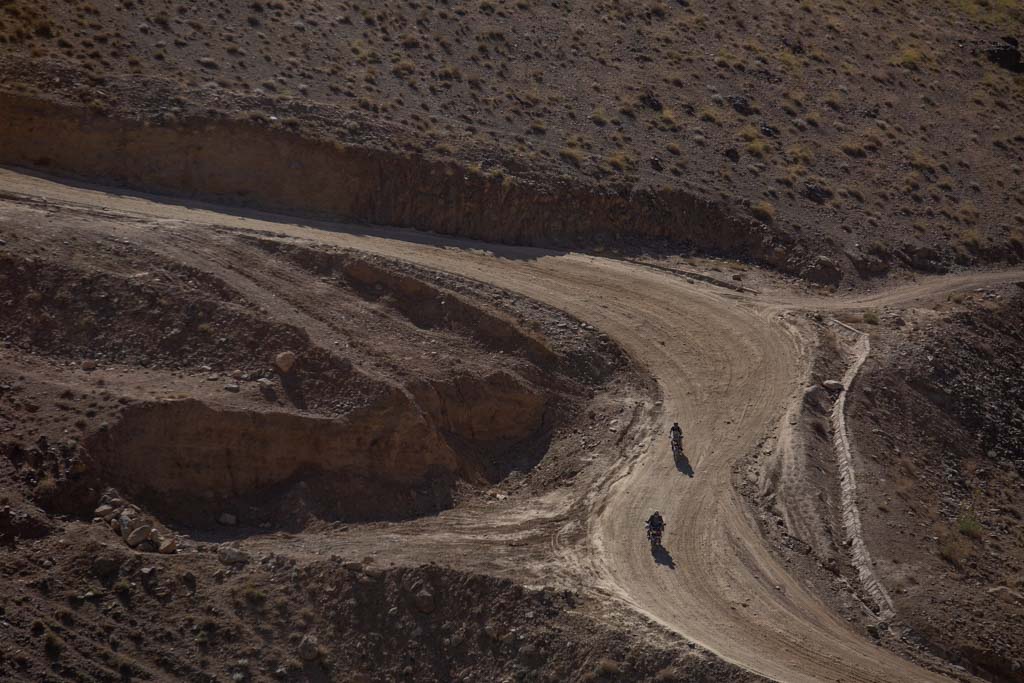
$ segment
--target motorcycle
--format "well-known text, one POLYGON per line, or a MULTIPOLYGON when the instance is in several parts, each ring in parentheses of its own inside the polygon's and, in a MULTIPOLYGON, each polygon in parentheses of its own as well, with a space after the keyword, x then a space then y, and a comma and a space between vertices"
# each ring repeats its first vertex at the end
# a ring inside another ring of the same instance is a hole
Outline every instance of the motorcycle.
POLYGON ((671 445, 673 456, 676 460, 681 458, 683 453, 682 448, 682 438, 673 436, 671 440, 671 445))
POLYGON ((653 527, 650 524, 646 525, 647 537, 652 547, 652 549, 661 546, 663 530, 663 527, 659 528, 653 527))

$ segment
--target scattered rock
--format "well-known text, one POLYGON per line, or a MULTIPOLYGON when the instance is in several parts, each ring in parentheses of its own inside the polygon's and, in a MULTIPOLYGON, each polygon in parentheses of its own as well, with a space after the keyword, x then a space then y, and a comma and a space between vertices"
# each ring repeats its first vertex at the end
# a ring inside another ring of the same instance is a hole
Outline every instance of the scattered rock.
POLYGON ((225 512, 220 515, 218 519, 218 523, 222 525, 229 526, 233 526, 237 525, 237 517, 230 513, 225 512))
POLYGON ((251 558, 249 554, 235 547, 228 545, 220 545, 217 550, 217 556, 219 561, 224 564, 229 565, 244 564, 249 562, 251 558))
POLYGON ((151 540, 154 532, 154 528, 144 525, 136 528, 132 531, 129 534, 125 539, 126 542, 129 546, 134 548, 140 545, 145 541, 151 540))
POLYGON ((318 639, 315 635, 307 634, 301 639, 299 646, 299 656, 305 661, 312 661, 317 659, 320 655, 318 639))
POLYGON ((124 558, 111 554, 102 554, 94 558, 91 565, 91 571, 94 576, 100 579, 106 579, 115 575, 119 570, 124 558))
POLYGON ((518 658, 524 665, 530 668, 534 668, 538 666, 543 662, 543 658, 542 654, 536 646, 532 643, 528 643, 519 649, 518 658))
POLYGON ((158 548, 157 544, 151 539, 147 539, 142 542, 137 546, 136 550, 143 552, 156 552, 158 548))
POLYGON ((819 255, 814 260, 804 271, 804 275, 810 280, 819 284, 836 285, 842 280, 842 270, 829 258, 823 255, 819 255))
POLYGON ((237 384, 228 384, 224 386, 224 390, 233 393, 238 393, 240 390, 240 386, 237 384))
POLYGON ((425 588, 423 588, 416 593, 414 598, 417 609, 421 612, 427 614, 432 613, 435 608, 435 601, 433 593, 425 588))
POLYGON ((822 385, 825 389, 831 392, 842 392, 845 388, 842 382, 835 380, 827 380, 822 383, 822 385))
POLYGON ((650 93, 646 93, 641 99, 643 104, 650 109, 659 112, 663 110, 663 103, 657 97, 650 93))
POLYGON ((286 374, 291 370, 295 363, 296 359, 295 353, 289 351, 285 351, 278 354, 275 358, 275 366, 282 374, 286 374))
POLYGON ((867 276, 883 274, 889 270, 890 266, 889 261, 876 254, 867 254, 856 251, 847 251, 846 254, 851 262, 861 275, 867 276))
POLYGON ((987 592, 994 597, 1008 603, 1024 606, 1024 595, 1006 586, 998 586, 987 590, 987 592))
POLYGON ((132 515, 129 511, 122 511, 120 515, 112 521, 112 525, 120 534, 126 541, 132 533, 139 528, 146 526, 145 521, 132 515))
POLYGON ((984 52, 989 61, 998 66, 1014 73, 1024 73, 1024 59, 1020 50, 1018 40, 1013 37, 1004 37, 1001 41, 985 49, 984 52))
POLYGON ((97 507, 94 513, 94 517, 99 518, 105 521, 109 521, 111 519, 117 514, 117 510, 113 506, 104 504, 97 507))
POLYGON ((807 182, 809 183, 805 183, 804 194, 808 199, 820 204, 833 197, 834 194, 832 190, 819 184, 807 182))
POLYGON ((164 538, 159 544, 157 549, 160 554, 173 554, 177 552, 177 543, 175 539, 171 538, 164 538))
POLYGON ((747 97, 737 95, 726 98, 737 113, 743 116, 748 116, 755 113, 755 111, 747 97))
POLYGON ((83 370, 92 371, 97 368, 97 364, 95 360, 88 359, 81 362, 81 367, 83 370))
POLYGON ((895 252, 896 256, 915 269, 927 272, 944 272, 946 268, 941 261, 941 257, 937 250, 931 247, 925 246, 905 245, 895 252))

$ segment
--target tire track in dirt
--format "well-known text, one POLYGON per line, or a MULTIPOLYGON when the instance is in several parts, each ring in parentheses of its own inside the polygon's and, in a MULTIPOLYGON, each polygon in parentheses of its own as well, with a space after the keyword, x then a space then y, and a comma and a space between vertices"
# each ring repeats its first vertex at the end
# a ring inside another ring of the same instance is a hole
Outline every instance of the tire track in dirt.
MULTIPOLYGON (((800 394, 804 364, 795 326, 784 324, 786 309, 823 307, 820 299, 778 300, 767 305, 741 294, 725 293, 634 264, 530 248, 498 247, 401 230, 315 223, 296 225, 287 218, 223 213, 215 209, 97 191, 0 171, 0 186, 15 194, 46 198, 55 205, 83 205, 170 221, 179 229, 203 232, 215 226, 267 232, 280 239, 305 239, 362 250, 487 282, 560 308, 606 332, 658 379, 664 399, 662 408, 666 423, 677 417, 686 425, 686 453, 695 472, 692 478, 677 472, 654 412, 643 413, 636 432, 654 438, 637 458, 624 458, 603 487, 593 491, 585 545, 575 550, 560 544, 555 559, 593 587, 726 659, 775 680, 914 681, 942 679, 880 648, 853 631, 792 575, 766 546, 749 511, 732 486, 733 466, 763 439, 800 394), (669 523, 665 543, 670 559, 651 557, 641 522, 655 508, 661 509, 669 523)), ((931 280, 857 301, 849 299, 827 302, 835 308, 887 304, 1020 275, 980 274, 945 281, 931 280)), ((431 545, 461 536, 461 531, 423 527, 419 542, 404 536, 403 552, 415 552, 416 542, 431 545)), ((502 520, 481 519, 463 529, 470 534, 502 533, 502 520)), ((541 526, 563 513, 570 501, 556 500, 535 517, 541 526)), ((153 227, 141 221, 124 229, 142 233, 153 227)), ((381 544, 395 548, 394 539, 381 534, 381 544)), ((531 517, 527 511, 513 522, 521 525, 531 517)))

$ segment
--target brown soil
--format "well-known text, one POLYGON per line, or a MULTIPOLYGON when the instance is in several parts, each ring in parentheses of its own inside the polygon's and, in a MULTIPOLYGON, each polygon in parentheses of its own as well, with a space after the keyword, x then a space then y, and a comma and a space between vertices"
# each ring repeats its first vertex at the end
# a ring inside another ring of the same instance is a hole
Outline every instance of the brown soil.
POLYGON ((853 274, 869 278, 905 268, 933 271, 1024 258, 1021 183, 1020 73, 1011 40, 1022 31, 1021 8, 1009 2, 822 3, 751 8, 719 3, 462 3, 420 7, 397 2, 357 4, 113 2, 46 4, 10 0, 1 15, 4 160, 152 188, 278 208, 511 241, 551 244, 655 238, 748 258, 828 284, 853 274))

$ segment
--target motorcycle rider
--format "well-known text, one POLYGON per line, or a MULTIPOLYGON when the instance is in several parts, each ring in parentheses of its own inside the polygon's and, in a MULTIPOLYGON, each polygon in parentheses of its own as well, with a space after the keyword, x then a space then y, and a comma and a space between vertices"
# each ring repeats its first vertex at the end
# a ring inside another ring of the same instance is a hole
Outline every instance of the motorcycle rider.
POLYGON ((663 531, 665 527, 665 523, 659 511, 655 511, 649 518, 647 521, 647 527, 652 530, 663 531))
POLYGON ((671 439, 673 443, 677 443, 681 442, 682 436, 682 430, 678 422, 674 422, 670 430, 671 439))

